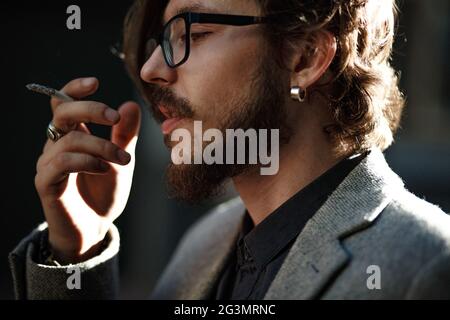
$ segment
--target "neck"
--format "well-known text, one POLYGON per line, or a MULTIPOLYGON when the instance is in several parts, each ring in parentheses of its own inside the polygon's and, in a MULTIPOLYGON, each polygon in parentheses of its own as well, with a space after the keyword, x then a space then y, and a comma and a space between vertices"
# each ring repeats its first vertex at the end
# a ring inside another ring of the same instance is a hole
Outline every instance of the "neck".
POLYGON ((280 149, 280 162, 279 171, 276 175, 268 176, 261 175, 258 169, 233 178, 234 185, 255 225, 260 223, 285 202, 294 195, 312 182, 329 169, 338 163, 344 157, 339 157, 335 155, 331 144, 326 138, 325 134, 317 125, 310 128, 304 128, 303 133, 298 133, 291 138, 291 141, 280 149))

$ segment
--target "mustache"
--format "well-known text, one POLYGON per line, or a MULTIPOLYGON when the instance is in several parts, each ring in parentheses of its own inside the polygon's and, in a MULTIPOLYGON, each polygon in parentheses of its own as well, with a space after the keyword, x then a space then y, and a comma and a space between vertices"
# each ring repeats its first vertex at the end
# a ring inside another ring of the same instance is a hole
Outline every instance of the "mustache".
POLYGON ((147 99, 149 103, 149 108, 152 115, 157 122, 161 124, 168 118, 165 114, 161 112, 160 107, 163 107, 166 113, 172 118, 193 118, 194 114, 193 108, 187 99, 177 97, 170 89, 166 88, 162 88, 158 86, 152 85, 148 90, 147 99))

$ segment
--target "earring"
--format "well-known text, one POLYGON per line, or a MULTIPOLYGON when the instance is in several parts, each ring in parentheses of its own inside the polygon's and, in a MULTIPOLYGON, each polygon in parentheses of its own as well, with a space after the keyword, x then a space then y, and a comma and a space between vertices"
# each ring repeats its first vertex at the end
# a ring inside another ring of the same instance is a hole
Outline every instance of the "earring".
POLYGON ((291 88, 291 98, 294 100, 296 100, 302 103, 305 102, 307 95, 307 90, 297 86, 295 86, 291 88))

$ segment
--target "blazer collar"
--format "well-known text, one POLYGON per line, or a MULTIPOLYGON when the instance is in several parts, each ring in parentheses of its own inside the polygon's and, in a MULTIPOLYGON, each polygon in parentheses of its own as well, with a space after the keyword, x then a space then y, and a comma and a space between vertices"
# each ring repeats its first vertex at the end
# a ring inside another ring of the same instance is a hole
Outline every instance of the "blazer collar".
POLYGON ((403 187, 403 182, 388 166, 382 153, 379 149, 373 149, 369 154, 343 181, 324 204, 307 224, 302 232, 297 238, 287 257, 266 294, 265 299, 308 299, 317 298, 332 278, 345 267, 350 260, 350 256, 341 245, 340 240, 370 226, 391 200, 391 195, 397 190, 403 187))
MULTIPOLYGON (((309 221, 294 243, 280 270, 266 293, 265 299, 311 299, 319 297, 323 290, 333 277, 343 270, 351 258, 341 245, 340 240, 370 226, 390 201, 392 193, 403 187, 402 180, 389 168, 380 149, 373 149, 368 155, 342 182, 323 205, 309 221)), ((216 284, 227 260, 233 252, 245 212, 245 208, 240 198, 236 198, 227 205, 219 208, 220 219, 223 223, 221 228, 198 234, 192 241, 202 243, 202 259, 194 254, 190 257, 184 256, 182 262, 176 260, 171 269, 185 268, 187 270, 195 270, 199 277, 187 277, 178 271, 168 272, 166 276, 175 277, 179 280, 174 282, 177 287, 176 299, 211 299, 216 284)), ((187 243, 186 248, 192 248, 191 244, 187 243)), ((164 293, 160 294, 164 298, 164 293)))

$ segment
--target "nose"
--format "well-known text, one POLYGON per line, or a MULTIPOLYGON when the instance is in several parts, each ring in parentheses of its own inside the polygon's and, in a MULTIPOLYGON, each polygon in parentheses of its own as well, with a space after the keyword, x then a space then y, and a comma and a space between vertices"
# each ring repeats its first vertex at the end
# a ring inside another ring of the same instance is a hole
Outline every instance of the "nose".
POLYGON ((159 45, 141 69, 140 76, 142 80, 148 83, 155 84, 162 87, 169 85, 175 82, 176 78, 176 74, 175 70, 169 67, 166 63, 163 56, 162 49, 159 45))

